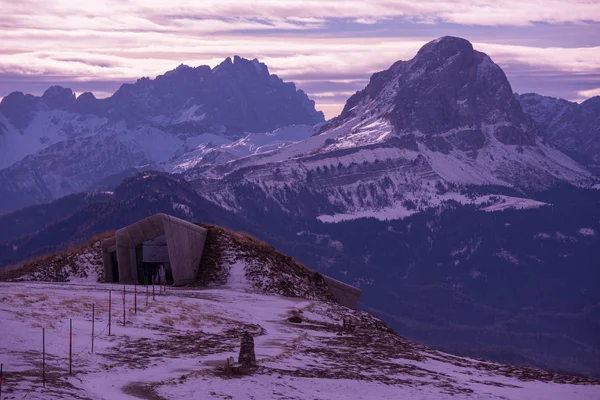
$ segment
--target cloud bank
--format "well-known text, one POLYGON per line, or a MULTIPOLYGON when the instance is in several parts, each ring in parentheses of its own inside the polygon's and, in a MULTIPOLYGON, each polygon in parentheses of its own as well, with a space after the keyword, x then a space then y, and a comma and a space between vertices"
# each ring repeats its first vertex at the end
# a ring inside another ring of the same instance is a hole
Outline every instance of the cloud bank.
POLYGON ((412 58, 420 46, 443 33, 466 37, 479 50, 487 53, 504 68, 516 91, 536 90, 546 94, 576 99, 595 93, 600 86, 600 38, 593 38, 600 28, 600 6, 591 1, 520 1, 510 0, 488 1, 412 1, 396 0, 352 1, 320 0, 253 1, 209 0, 194 2, 179 0, 168 2, 148 0, 78 2, 70 0, 56 2, 0 0, 3 11, 0 22, 0 97, 18 89, 38 94, 49 84, 65 84, 77 91, 112 92, 122 83, 144 76, 154 77, 181 64, 214 66, 230 55, 258 58, 284 79, 297 82, 331 118, 341 108, 348 94, 363 87, 372 73, 387 68, 395 61, 412 58), (564 79, 563 85, 549 84, 553 79, 564 79), (561 37, 561 45, 556 44, 556 37, 561 37))

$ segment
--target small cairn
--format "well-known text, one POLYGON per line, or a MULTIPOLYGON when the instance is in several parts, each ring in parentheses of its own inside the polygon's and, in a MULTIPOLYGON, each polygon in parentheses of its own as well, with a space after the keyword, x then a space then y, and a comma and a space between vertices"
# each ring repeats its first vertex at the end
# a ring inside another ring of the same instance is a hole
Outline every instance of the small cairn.
POLYGON ((251 335, 248 331, 245 331, 242 336, 241 341, 241 345, 239 354, 238 363, 246 368, 250 368, 256 365, 255 349, 253 337, 251 335))

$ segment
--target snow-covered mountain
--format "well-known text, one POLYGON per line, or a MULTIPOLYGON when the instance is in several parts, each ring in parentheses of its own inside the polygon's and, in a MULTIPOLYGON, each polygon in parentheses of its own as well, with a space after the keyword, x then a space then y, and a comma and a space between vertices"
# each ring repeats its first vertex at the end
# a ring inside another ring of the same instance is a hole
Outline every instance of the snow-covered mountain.
POLYGON ((106 119, 90 114, 82 114, 65 111, 76 102, 74 93, 69 89, 54 86, 50 88, 40 97, 14 92, 5 97, 0 104, 0 169, 10 166, 28 156, 59 142, 93 134, 106 123, 106 119))
POLYGON ((532 93, 516 95, 524 111, 532 117, 544 138, 550 143, 589 169, 597 175, 600 175, 600 96, 593 97, 579 104, 562 99, 553 98, 532 93))
POLYGON ((87 189, 105 178, 134 168, 151 166, 160 169, 159 165, 168 162, 175 168, 192 160, 195 153, 203 148, 227 145, 223 152, 223 159, 259 152, 305 137, 300 127, 270 133, 282 127, 301 125, 314 125, 323 121, 323 114, 315 110, 314 103, 292 83, 287 83, 269 72, 267 66, 255 60, 247 60, 236 56, 233 61, 229 58, 213 69, 206 66, 194 68, 183 65, 154 79, 143 78, 132 84, 125 84, 112 96, 106 99, 97 99, 89 92, 76 97, 70 89, 51 87, 40 97, 15 92, 5 97, 0 104, 0 209, 12 209, 57 198, 66 194, 87 189))
MULTIPOLYGON (((232 210, 244 211, 244 202, 239 194, 249 190, 260 192, 291 212, 298 212, 299 199, 312 198, 313 212, 321 213, 323 220, 336 215, 343 219, 361 216, 398 217, 451 200, 488 207, 494 203, 536 206, 541 204, 504 197, 476 196, 466 188, 473 185, 503 187, 513 194, 545 189, 558 183, 585 184, 593 181, 591 173, 557 149, 544 142, 531 118, 522 110, 503 71, 485 54, 474 50, 468 40, 452 37, 443 37, 425 45, 412 60, 397 62, 387 70, 373 75, 367 87, 349 98, 340 116, 325 123, 317 134, 303 141, 272 152, 236 160, 213 168, 196 182, 197 188, 213 201, 232 210)), ((198 175, 189 170, 188 177, 194 179, 198 175)))

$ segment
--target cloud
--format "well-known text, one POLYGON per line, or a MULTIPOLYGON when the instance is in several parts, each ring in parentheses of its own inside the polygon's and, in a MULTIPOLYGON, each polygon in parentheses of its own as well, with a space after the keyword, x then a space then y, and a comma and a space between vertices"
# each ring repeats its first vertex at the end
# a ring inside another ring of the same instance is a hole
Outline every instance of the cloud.
POLYGON ((360 18, 353 21, 359 24, 371 25, 376 24, 380 21, 374 18, 360 18))
POLYGON ((0 1, 3 11, 0 17, 0 96, 7 95, 18 84, 39 94, 42 83, 69 83, 84 92, 85 84, 99 92, 113 91, 118 82, 131 81, 143 76, 154 77, 181 64, 214 66, 228 56, 236 54, 249 58, 258 58, 284 79, 296 81, 298 86, 317 99, 319 107, 334 110, 343 106, 343 97, 364 87, 372 73, 388 68, 394 61, 410 59, 424 43, 457 26, 470 29, 481 26, 473 46, 485 52, 503 67, 516 88, 537 88, 533 83, 543 84, 551 90, 559 85, 542 79, 546 76, 572 76, 579 80, 568 87, 570 98, 600 86, 597 79, 585 78, 600 73, 600 40, 592 40, 600 21, 600 7, 589 1, 565 1, 479 0, 475 1, 353 0, 205 0, 193 2, 185 0, 162 1, 156 0, 108 0, 88 2, 69 0, 54 2, 36 0, 0 1), (587 27, 590 47, 583 47, 581 37, 575 34, 570 42, 548 48, 543 36, 556 27, 559 36, 561 25, 587 27), (414 33, 402 25, 408 24, 437 24, 414 33), (539 23, 543 23, 543 31, 536 30, 539 23), (529 44, 520 36, 529 35, 529 44))
MULTIPOLYGON (((536 66, 541 67, 545 70, 567 71, 575 73, 582 73, 600 71, 600 46, 596 47, 569 48, 559 47, 541 47, 523 46, 489 43, 473 43, 474 47, 479 49, 485 52, 493 58, 497 63, 514 64, 520 64, 523 66, 536 66)), ((529 68, 535 73, 540 72, 529 68)))
POLYGON ((578 92, 579 96, 584 99, 590 98, 591 97, 600 96, 600 87, 598 88, 596 88, 588 90, 583 90, 578 92))
POLYGON ((330 119, 340 114, 345 104, 345 102, 341 102, 343 103, 318 103, 318 109, 323 112, 326 118, 326 119, 330 119))
POLYGON ((536 0, 532 1, 512 0, 422 0, 418 2, 411 0, 289 0, 282 1, 262 0, 205 0, 194 2, 175 0, 167 2, 156 0, 131 0, 127 1, 109 0, 86 2, 71 0, 52 2, 31 0, 18 2, 3 0, 3 25, 7 21, 17 22, 20 26, 43 29, 59 26, 72 29, 92 29, 107 30, 116 29, 157 30, 187 28, 187 24, 195 20, 200 21, 199 25, 205 25, 202 29, 222 29, 225 22, 243 29, 254 29, 262 25, 270 25, 278 29, 297 29, 303 26, 321 26, 327 19, 348 19, 360 23, 369 23, 383 19, 400 17, 428 22, 435 21, 474 25, 526 25, 538 22, 554 23, 600 21, 600 8, 594 1, 572 0, 567 3, 562 0, 536 0), (181 17, 188 21, 181 25, 181 17))

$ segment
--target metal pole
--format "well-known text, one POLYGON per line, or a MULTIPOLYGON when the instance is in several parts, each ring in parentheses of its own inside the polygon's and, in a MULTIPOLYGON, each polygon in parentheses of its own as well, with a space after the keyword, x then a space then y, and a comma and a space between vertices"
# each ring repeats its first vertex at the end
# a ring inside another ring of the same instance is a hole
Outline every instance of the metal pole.
POLYGON ((43 377, 42 375, 43 381, 43 385, 45 388, 45 328, 42 328, 43 334, 43 377))
POLYGON ((148 302, 149 290, 149 285, 146 285, 146 306, 148 306, 148 302))
POLYGON ((69 343, 69 375, 73 374, 72 373, 72 319, 70 319, 70 324, 69 343))
POLYGON ((93 354, 94 348, 94 331, 95 313, 95 304, 92 304, 92 330, 91 347, 91 351, 93 354))
POLYGON ((112 335, 111 334, 111 290, 109 290, 109 296, 108 315, 108 336, 112 335))
POLYGON ((125 297, 125 285, 123 288, 123 323, 125 327, 126 319, 126 314, 125 297))
POLYGON ((154 278, 154 274, 152 277, 152 287, 153 291, 152 289, 153 295, 153 302, 155 299, 155 293, 154 278))
POLYGON ((134 286, 134 314, 137 314, 137 282, 134 286))

